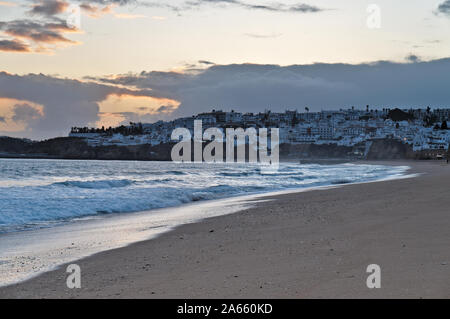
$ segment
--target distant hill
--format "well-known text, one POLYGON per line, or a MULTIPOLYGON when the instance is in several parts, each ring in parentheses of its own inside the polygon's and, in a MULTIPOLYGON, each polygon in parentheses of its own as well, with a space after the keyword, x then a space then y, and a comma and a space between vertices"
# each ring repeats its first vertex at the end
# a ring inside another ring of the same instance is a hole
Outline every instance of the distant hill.
POLYGON ((23 139, 14 138, 5 136, 0 136, 0 152, 13 153, 20 153, 22 152, 29 147, 30 147, 33 142, 29 140, 23 139))
MULTIPOLYGON (((152 146, 148 144, 128 146, 108 146, 90 147, 83 138, 68 137, 56 138, 39 142, 9 137, 0 137, 0 157, 7 158, 38 158, 104 160, 138 160, 171 161, 171 148, 175 143, 169 143, 152 146)), ((393 140, 374 140, 369 149, 365 150, 365 142, 352 147, 338 146, 334 144, 326 145, 304 144, 281 144, 280 149, 280 160, 324 159, 340 159, 349 160, 359 158, 363 158, 365 153, 367 159, 411 159, 420 158, 420 154, 413 152, 411 146, 393 140)))
POLYGON ((68 137, 56 138, 38 142, 25 141, 21 139, 8 137, 0 137, 0 157, 41 158, 78 159, 120 160, 170 160, 170 152, 173 144, 163 144, 155 146, 148 145, 126 146, 112 146, 92 147, 88 145, 84 139, 80 138, 68 137))

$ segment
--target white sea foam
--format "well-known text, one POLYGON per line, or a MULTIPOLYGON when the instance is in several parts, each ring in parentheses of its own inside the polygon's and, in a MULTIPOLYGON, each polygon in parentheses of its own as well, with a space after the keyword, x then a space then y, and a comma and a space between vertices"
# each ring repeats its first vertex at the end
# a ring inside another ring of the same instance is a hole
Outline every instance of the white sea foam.
POLYGON ((254 164, 179 164, 168 162, 87 161, 39 160, 6 160, 0 160, 0 232, 16 231, 50 226, 89 216, 96 216, 104 214, 134 212, 174 206, 195 201, 224 198, 233 196, 310 187, 370 181, 401 175, 408 169, 404 166, 396 167, 377 165, 354 165, 350 164, 328 165, 309 164, 305 165, 288 163, 280 165, 279 171, 267 174, 254 164))

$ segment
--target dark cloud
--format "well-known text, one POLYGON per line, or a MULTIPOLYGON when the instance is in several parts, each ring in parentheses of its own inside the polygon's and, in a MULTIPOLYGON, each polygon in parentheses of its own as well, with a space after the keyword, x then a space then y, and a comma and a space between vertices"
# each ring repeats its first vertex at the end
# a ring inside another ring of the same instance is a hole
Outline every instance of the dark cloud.
POLYGON ((208 65, 215 65, 215 63, 213 62, 208 61, 204 60, 199 60, 198 62, 199 64, 208 65))
MULTIPOLYGON (((135 0, 71 0, 76 2, 80 4, 80 8, 92 14, 99 14, 107 12, 111 9, 111 6, 123 6, 133 4, 137 5, 140 3, 135 0)), ((64 13, 70 5, 70 1, 60 0, 33 0, 34 4, 32 4, 30 14, 36 14, 51 17, 64 13)))
POLYGON ((59 17, 59 15, 65 13, 69 6, 69 2, 62 0, 31 0, 30 9, 29 13, 35 17, 32 19, 18 19, 10 21, 0 21, 0 31, 11 38, 3 42, 4 49, 1 51, 28 52, 48 52, 54 50, 57 45, 61 45, 76 44, 77 42, 66 37, 65 34, 79 31, 75 27, 69 26, 65 20, 59 17))
POLYGON ((158 72, 154 71, 100 78, 88 78, 97 81, 88 83, 72 80, 55 78, 42 75, 32 75, 20 76, 0 73, 0 97, 29 101, 43 106, 43 116, 31 121, 32 137, 65 135, 71 126, 83 126, 97 122, 100 116, 98 103, 105 100, 109 94, 119 94, 143 95, 176 100, 181 103, 178 108, 167 103, 155 111, 151 108, 139 109, 140 113, 126 112, 118 113, 127 122, 151 122, 162 119, 166 120, 184 116, 188 116, 213 109, 236 110, 243 112, 258 112, 268 109, 275 111, 282 111, 289 109, 303 110, 306 105, 312 111, 370 105, 374 108, 392 107, 447 107, 450 100, 450 91, 447 86, 450 81, 450 58, 430 61, 420 61, 410 57, 415 63, 397 63, 385 61, 361 64, 321 64, 284 66, 248 64, 214 65, 195 73, 158 72), (118 88, 123 86, 133 88, 129 90, 118 88))
POLYGON ((236 4, 242 7, 249 9, 256 9, 277 12, 289 12, 308 13, 312 13, 322 11, 324 10, 318 7, 302 3, 294 5, 279 4, 265 5, 257 5, 249 4, 241 2, 237 2, 236 4))
POLYGON ((164 106, 160 106, 156 111, 158 113, 172 113, 177 107, 174 105, 162 105, 164 106))
POLYGON ((323 11, 324 9, 311 5, 303 3, 293 4, 286 4, 277 2, 268 4, 255 4, 238 0, 190 0, 180 4, 181 5, 174 5, 166 3, 160 2, 144 2, 140 4, 152 7, 165 8, 169 9, 178 13, 189 10, 197 9, 205 5, 226 5, 238 7, 251 10, 257 10, 275 12, 282 12, 305 13, 311 13, 323 11))
POLYGON ((113 113, 120 116, 124 119, 117 125, 129 125, 130 122, 135 122, 135 123, 139 122, 144 123, 153 123, 160 120, 166 120, 168 115, 164 112, 152 112, 143 114, 132 112, 121 112, 119 113, 113 113))
POLYGON ((23 53, 26 52, 30 52, 31 50, 28 45, 20 41, 16 40, 0 40, 0 51, 7 52, 19 52, 23 53))
POLYGON ((153 97, 162 98, 172 98, 176 94, 172 94, 163 88, 177 87, 181 83, 189 83, 190 79, 194 80, 196 77, 194 74, 186 73, 169 72, 151 71, 149 72, 143 71, 139 74, 130 74, 115 76, 111 78, 107 77, 102 78, 94 77, 85 77, 86 80, 99 81, 106 84, 117 85, 128 87, 134 87, 142 89, 146 89, 151 88, 153 97))
POLYGON ((188 1, 178 5, 173 5, 163 1, 159 2, 149 1, 145 1, 147 2, 141 2, 140 5, 152 8, 159 8, 166 9, 170 10, 179 14, 184 11, 191 10, 199 6, 194 3, 192 3, 188 1))
POLYGON ((35 14, 47 16, 53 16, 65 12, 68 7, 69 7, 69 3, 65 1, 59 0, 36 0, 34 4, 33 3, 32 8, 30 12, 31 14, 35 14))
POLYGON ((438 6, 438 10, 437 8, 438 13, 447 14, 445 15, 450 15, 450 0, 446 0, 438 6))
POLYGON ((125 5, 136 4, 136 5, 140 3, 142 1, 132 0, 78 0, 78 2, 80 2, 88 4, 90 3, 102 5, 106 6, 111 4, 123 6, 125 5))
POLYGON ((181 101, 181 105, 169 117, 189 116, 198 113, 220 108, 228 110, 234 109, 244 112, 259 112, 267 108, 276 111, 283 111, 288 108, 296 108, 300 110, 307 106, 313 111, 324 109, 337 109, 345 107, 371 105, 375 107, 423 107, 429 105, 447 108, 450 95, 447 85, 450 81, 450 58, 425 62, 407 63, 381 62, 354 65, 348 64, 321 64, 285 66, 273 65, 240 64, 232 65, 215 65, 197 74, 182 74, 170 72, 144 72, 133 75, 128 74, 111 79, 104 79, 105 82, 131 86, 143 89, 152 89, 152 94, 181 101))
POLYGON ((5 123, 6 123, 6 118, 1 116, 0 117, 0 122, 5 123))
POLYGON ((144 90, 138 91, 123 89, 112 86, 82 82, 75 80, 54 78, 49 76, 32 74, 22 76, 9 74, 4 72, 0 72, 0 97, 24 101, 28 101, 43 107, 42 112, 42 116, 36 117, 37 114, 22 105, 16 109, 13 120, 25 122, 26 126, 31 130, 29 137, 36 138, 45 138, 57 136, 66 136, 71 126, 81 126, 92 125, 99 120, 99 103, 105 100, 110 94, 123 95, 121 94, 150 96, 151 92, 144 90))
POLYGON ((62 33, 77 31, 75 29, 71 28, 63 21, 48 23, 36 22, 32 20, 15 20, 8 22, 0 22, 0 30, 3 30, 5 34, 14 37, 30 40, 36 43, 69 43, 73 44, 77 42, 68 39, 62 33))
POLYGON ((421 58, 419 56, 412 54, 410 56, 409 54, 406 58, 407 61, 414 63, 416 63, 421 61, 421 58))
POLYGON ((80 7, 83 12, 87 13, 87 15, 91 17, 96 18, 100 17, 104 15, 112 12, 112 6, 111 4, 103 6, 99 5, 92 5, 87 3, 83 3, 79 5, 81 6, 80 7))
MULTIPOLYGON (((35 18, 33 19, 19 19, 11 21, 0 21, 0 31, 11 38, 0 41, 0 51, 17 52, 48 52, 52 51, 59 45, 72 45, 78 43, 66 37, 65 34, 80 31, 75 27, 69 26, 64 17, 68 10, 72 2, 65 0, 29 0, 29 4, 25 6, 29 8, 27 12, 35 18)), ((139 3, 134 0, 73 0, 86 12, 92 16, 100 16, 106 13, 109 13, 113 5, 117 5, 121 6, 125 5, 139 3)))
POLYGON ((145 113, 127 112, 123 112, 113 113, 114 115, 118 115, 124 119, 118 125, 127 125, 131 122, 152 123, 161 120, 166 120, 171 113, 175 111, 177 107, 174 105, 169 104, 167 105, 163 105, 155 110, 151 107, 139 107, 138 110, 145 113))
POLYGON ((34 121, 38 119, 43 115, 39 110, 34 107, 29 105, 30 104, 23 103, 25 104, 18 104, 13 107, 13 113, 12 120, 17 123, 21 122, 26 124, 29 125, 34 121))
POLYGON ((288 7, 288 11, 297 12, 307 13, 308 12, 318 12, 324 10, 314 6, 313 6, 306 4, 296 4, 298 5, 293 5, 295 6, 288 7))

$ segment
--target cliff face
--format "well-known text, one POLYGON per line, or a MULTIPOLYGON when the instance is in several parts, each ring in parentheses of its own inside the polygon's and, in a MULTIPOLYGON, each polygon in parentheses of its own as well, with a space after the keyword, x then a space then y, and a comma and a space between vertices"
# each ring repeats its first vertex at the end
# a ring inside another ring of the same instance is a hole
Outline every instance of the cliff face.
POLYGON ((384 139, 382 140, 374 140, 367 154, 366 158, 370 160, 378 160, 401 159, 417 159, 417 154, 412 150, 412 146, 394 140, 384 139))
MULTIPOLYGON (((148 145, 126 146, 112 146, 90 147, 84 139, 67 137, 38 142, 33 142, 25 140, 6 137, 0 137, 0 157, 9 157, 42 158, 76 159, 120 160, 143 160, 170 161, 173 143, 163 144, 154 146, 148 145)), ((305 144, 295 145, 283 143, 280 147, 280 160, 327 159, 340 159, 349 160, 357 158, 365 158, 371 160, 404 159, 423 159, 434 158, 427 152, 413 152, 412 147, 397 141, 385 139, 386 140, 376 140, 371 143, 370 149, 366 150, 366 143, 350 147, 338 146, 333 144, 327 145, 305 144)))
POLYGON ((127 146, 113 146, 91 147, 81 138, 57 138, 40 142, 33 142, 27 143, 20 139, 6 138, 0 138, 0 153, 5 157, 38 157, 49 158, 72 159, 88 159, 111 160, 170 160, 170 152, 173 144, 165 144, 154 146, 149 145, 127 146))
POLYGON ((305 144, 282 144, 280 148, 280 158, 283 159, 347 159, 354 158, 359 151, 360 147, 352 147, 338 146, 333 144, 327 145, 305 144))
POLYGON ((0 137, 0 152, 3 153, 21 153, 29 147, 32 143, 31 141, 26 141, 26 140, 8 137, 0 137))

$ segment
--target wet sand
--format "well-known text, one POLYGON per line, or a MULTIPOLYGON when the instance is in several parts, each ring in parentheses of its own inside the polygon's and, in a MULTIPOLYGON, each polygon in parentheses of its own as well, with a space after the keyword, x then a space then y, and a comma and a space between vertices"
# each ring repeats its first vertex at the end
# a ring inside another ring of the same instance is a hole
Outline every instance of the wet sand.
POLYGON ((255 207, 234 214, 210 218, 198 223, 181 226, 154 239, 133 244, 129 246, 100 253, 76 262, 82 268, 81 289, 70 290, 66 286, 66 266, 22 283, 0 289, 0 298, 397 298, 450 298, 450 164, 431 162, 376 162, 376 164, 409 165, 412 173, 423 173, 414 178, 346 186, 324 190, 317 190, 269 197, 270 201, 259 203, 255 207), (381 289, 368 289, 366 285, 366 269, 369 264, 378 264, 381 268, 381 289))

